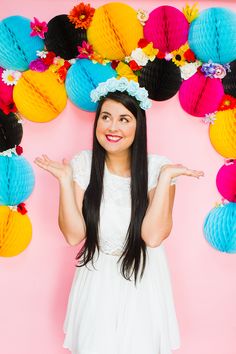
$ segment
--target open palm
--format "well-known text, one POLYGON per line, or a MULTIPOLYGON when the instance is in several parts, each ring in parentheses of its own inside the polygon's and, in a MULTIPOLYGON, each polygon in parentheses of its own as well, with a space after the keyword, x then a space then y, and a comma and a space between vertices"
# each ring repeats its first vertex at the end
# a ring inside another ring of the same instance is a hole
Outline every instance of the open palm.
POLYGON ((52 174, 55 177, 60 180, 60 179, 64 179, 66 178, 71 179, 72 177, 72 169, 70 165, 68 160, 64 159, 60 162, 51 160, 47 155, 43 154, 42 157, 36 157, 34 161, 35 164, 52 174))

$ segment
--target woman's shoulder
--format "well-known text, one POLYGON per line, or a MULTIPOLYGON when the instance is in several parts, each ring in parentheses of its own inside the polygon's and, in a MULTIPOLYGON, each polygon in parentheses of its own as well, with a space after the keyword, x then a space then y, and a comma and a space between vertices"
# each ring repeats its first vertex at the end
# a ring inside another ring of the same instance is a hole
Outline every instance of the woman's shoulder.
POLYGON ((162 155, 151 153, 149 154, 148 155, 148 167, 156 167, 160 166, 161 167, 162 165, 172 163, 172 162, 167 156, 163 155, 162 155))
MULTIPOLYGON (((167 164, 172 164, 172 160, 168 158, 168 157, 164 155, 154 154, 148 154, 148 190, 152 189, 153 188, 157 185, 157 183, 159 176, 161 168, 161 167, 167 164)), ((172 178, 171 183, 171 184, 175 184, 176 182, 176 178, 172 178)))
POLYGON ((79 160, 91 160, 92 156, 92 150, 86 149, 84 149, 78 152, 73 156, 72 160, 78 161, 79 160))
POLYGON ((73 176, 73 180, 77 181, 77 182, 81 187, 84 191, 87 187, 90 177, 91 166, 92 156, 92 150, 84 149, 74 155, 70 162, 72 169, 73 176))

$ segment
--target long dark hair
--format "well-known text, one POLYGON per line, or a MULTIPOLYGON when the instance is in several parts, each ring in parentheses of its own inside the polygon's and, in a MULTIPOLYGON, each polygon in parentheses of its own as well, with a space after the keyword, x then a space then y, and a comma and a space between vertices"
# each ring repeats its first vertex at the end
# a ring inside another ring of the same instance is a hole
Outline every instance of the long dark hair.
POLYGON ((91 260, 93 265, 93 259, 96 249, 99 251, 99 244, 98 233, 101 199, 103 191, 103 182, 105 159, 106 151, 99 143, 96 136, 96 131, 97 123, 101 110, 103 104, 107 99, 111 99, 124 105, 136 118, 136 128, 134 140, 130 148, 131 164, 131 220, 127 231, 124 249, 119 259, 122 260, 121 268, 121 272, 124 278, 129 280, 134 272, 135 285, 142 262, 140 281, 145 270, 146 260, 146 245, 144 241, 141 237, 141 226, 148 204, 147 188, 148 182, 147 159, 146 115, 144 110, 141 109, 136 99, 125 93, 116 91, 108 93, 106 97, 99 102, 96 113, 93 131, 93 144, 92 159, 90 181, 84 195, 82 211, 86 226, 86 238, 84 244, 75 258, 80 260, 77 266, 80 267, 85 265, 91 260))

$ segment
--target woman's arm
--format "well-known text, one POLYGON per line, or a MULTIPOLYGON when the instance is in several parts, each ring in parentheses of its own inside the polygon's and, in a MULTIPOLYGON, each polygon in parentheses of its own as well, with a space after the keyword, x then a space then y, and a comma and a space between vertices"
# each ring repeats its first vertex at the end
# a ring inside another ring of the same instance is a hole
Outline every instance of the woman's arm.
POLYGON ((42 157, 37 157, 34 162, 40 167, 47 171, 57 178, 59 185, 60 192, 59 197, 59 211, 58 220, 59 226, 67 242, 71 245, 75 245, 81 242, 85 238, 86 232, 85 222, 82 213, 82 206, 84 191, 77 183, 72 181, 72 168, 67 160, 63 159, 62 163, 55 161, 49 159, 47 155, 43 154, 42 157))
POLYGON ((85 238, 86 232, 86 228, 84 219, 82 213, 82 204, 84 192, 78 185, 78 184, 70 179, 64 180, 59 180, 60 195, 59 200, 59 207, 58 222, 60 229, 68 243, 73 246, 78 244, 85 238))
POLYGON ((183 175, 199 178, 200 176, 204 176, 204 172, 196 170, 189 169, 181 164, 167 164, 162 167, 159 176, 158 182, 156 188, 153 188, 149 193, 149 204, 145 215, 143 221, 141 229, 141 233, 142 237, 146 243, 150 247, 155 247, 159 246, 164 239, 167 238, 171 231, 172 227, 172 211, 174 202, 175 192, 175 185, 171 185, 171 179, 178 176, 183 175))
POLYGON ((147 246, 151 247, 155 247, 159 246, 164 239, 167 238, 171 231, 172 227, 172 213, 174 201, 175 193, 175 185, 170 185, 171 179, 169 175, 164 174, 160 174, 157 186, 149 192, 149 204, 143 221, 141 230, 141 234, 147 246))

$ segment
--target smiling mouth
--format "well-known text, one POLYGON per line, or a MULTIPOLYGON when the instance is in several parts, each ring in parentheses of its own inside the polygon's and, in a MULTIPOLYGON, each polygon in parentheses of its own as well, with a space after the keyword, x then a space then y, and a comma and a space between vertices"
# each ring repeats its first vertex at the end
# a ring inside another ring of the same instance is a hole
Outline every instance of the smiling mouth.
POLYGON ((123 137, 112 135, 106 135, 106 139, 110 142, 114 142, 112 143, 120 141, 122 138, 123 137))

